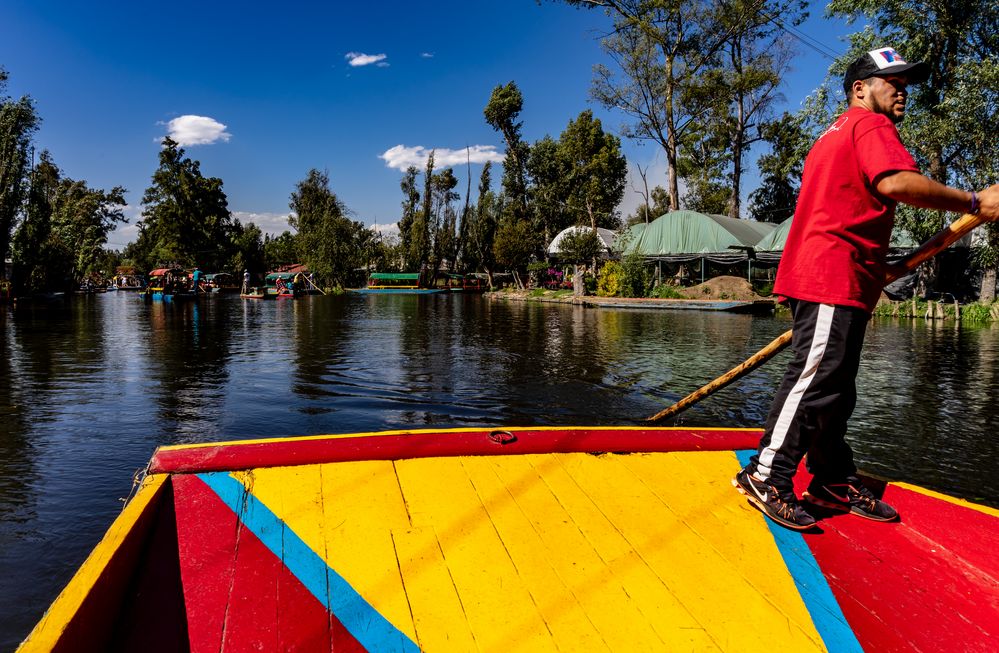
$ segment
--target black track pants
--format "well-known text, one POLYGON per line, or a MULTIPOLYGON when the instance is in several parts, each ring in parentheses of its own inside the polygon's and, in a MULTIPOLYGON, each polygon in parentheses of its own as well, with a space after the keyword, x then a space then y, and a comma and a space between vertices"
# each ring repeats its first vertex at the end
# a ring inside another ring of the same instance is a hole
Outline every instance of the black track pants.
POLYGON ((770 410, 758 452, 751 460, 758 477, 771 480, 779 490, 791 490, 793 476, 802 458, 808 453, 808 471, 823 478, 837 480, 856 473, 852 451, 844 438, 848 422, 856 403, 856 379, 865 332, 870 315, 862 309, 791 300, 793 323, 792 349, 793 355, 770 410))

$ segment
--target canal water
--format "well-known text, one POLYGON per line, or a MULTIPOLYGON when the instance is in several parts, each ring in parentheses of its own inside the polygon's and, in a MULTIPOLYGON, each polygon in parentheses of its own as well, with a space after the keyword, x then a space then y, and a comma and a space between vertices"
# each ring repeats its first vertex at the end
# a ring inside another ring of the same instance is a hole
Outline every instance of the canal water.
MULTIPOLYGON (((143 304, 134 294, 116 293, 74 298, 64 306, 0 312, 0 650, 11 650, 27 633, 117 515, 137 473, 160 444, 427 427, 635 424, 739 363, 789 327, 788 319, 681 311, 592 309, 568 305, 496 301, 477 296, 349 296, 261 302, 224 297, 186 304, 143 304)), ((870 326, 859 382, 859 403, 849 436, 863 471, 999 506, 998 446, 994 425, 999 417, 999 328, 875 320, 870 326)), ((787 358, 787 353, 681 415, 681 425, 760 426, 787 358)))

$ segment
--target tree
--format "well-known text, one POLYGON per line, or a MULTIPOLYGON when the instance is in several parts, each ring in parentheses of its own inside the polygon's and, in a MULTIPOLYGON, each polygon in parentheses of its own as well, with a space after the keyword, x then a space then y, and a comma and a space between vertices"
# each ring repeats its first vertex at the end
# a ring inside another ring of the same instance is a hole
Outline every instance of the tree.
MULTIPOLYGON (((884 43, 904 44, 900 51, 909 61, 924 61, 932 67, 928 82, 910 87, 905 121, 898 127, 902 138, 925 174, 934 180, 951 185, 983 184, 984 180, 995 180, 994 166, 999 156, 999 144, 995 137, 997 114, 995 71, 999 57, 999 5, 991 0, 833 0, 828 7, 829 14, 853 21, 861 14, 871 21, 871 27, 851 36, 852 50, 837 62, 841 71, 857 55, 884 43)), ((944 226, 944 213, 900 205, 896 220, 917 240, 923 240, 944 226)), ((919 267, 916 294, 925 295, 935 284, 937 265, 935 259, 919 267)))
POLYGON ((433 208, 433 178, 435 151, 432 150, 428 157, 424 175, 424 189, 421 208, 416 214, 410 230, 410 245, 407 260, 407 265, 410 269, 421 273, 430 256, 431 248, 430 222, 432 218, 433 208))
POLYGON ((354 269, 364 266, 364 249, 367 244, 364 225, 348 218, 349 211, 330 189, 328 172, 311 169, 304 180, 300 181, 291 196, 290 207, 295 214, 289 218, 289 224, 298 231, 297 242, 299 259, 306 264, 312 273, 332 287, 341 288, 346 286, 354 269))
POLYGON ((184 150, 174 141, 167 136, 159 155, 159 168, 153 173, 151 186, 147 188, 142 200, 144 206, 136 250, 143 259, 154 264, 169 262, 219 271, 231 258, 231 233, 233 225, 221 179, 202 175, 199 163, 184 156, 184 150))
POLYGON ((532 228, 528 221, 509 217, 500 224, 496 233, 493 248, 496 262, 512 270, 519 289, 524 287, 519 275, 519 270, 526 266, 537 248, 537 233, 532 228))
POLYGON ((417 187, 416 182, 419 171, 415 166, 409 166, 406 170, 400 185, 404 198, 402 204, 402 216, 398 222, 400 237, 401 248, 405 255, 403 264, 403 268, 412 269, 418 268, 418 262, 412 262, 408 260, 413 236, 412 231, 417 218, 417 209, 420 203, 420 193, 417 187))
POLYGON ((288 265, 298 262, 298 236, 287 230, 278 236, 265 235, 263 245, 265 260, 265 270, 273 270, 283 265, 288 265))
POLYGON ((725 38, 713 68, 701 74, 701 91, 724 101, 712 102, 706 98, 704 103, 718 113, 708 124, 709 130, 719 135, 728 173, 725 179, 728 190, 726 214, 733 218, 740 218, 742 181, 745 157, 752 145, 764 138, 761 129, 770 115, 774 104, 783 100, 777 89, 790 69, 791 50, 786 25, 797 26, 808 16, 804 0, 725 0, 714 4, 715 31, 725 38))
POLYGON ((761 130, 764 140, 770 144, 770 153, 759 156, 758 167, 762 176, 761 184, 750 196, 750 211, 753 219, 761 222, 780 223, 793 215, 797 200, 805 153, 812 142, 802 122, 803 114, 793 115, 785 112, 780 118, 764 125, 761 130))
POLYGON ((34 169, 24 219, 14 236, 14 252, 15 268, 23 290, 39 291, 65 288, 71 283, 77 283, 91 274, 103 275, 112 271, 101 268, 101 262, 108 234, 116 223, 124 221, 122 209, 125 205, 124 188, 116 187, 109 192, 88 188, 86 182, 64 178, 47 151, 42 151, 39 163, 34 169))
POLYGON ((523 107, 523 96, 514 81, 495 87, 488 103, 484 110, 484 115, 488 124, 503 135, 506 146, 502 184, 503 190, 507 198, 507 205, 516 219, 521 220, 528 218, 528 189, 526 169, 529 156, 529 146, 522 141, 521 132, 522 123, 517 120, 523 107))
MULTIPOLYGON (((40 122, 31 99, 27 95, 15 101, 5 95, 8 74, 4 69, 0 67, 0 261, 6 260, 10 246, 10 239, 25 197, 26 187, 26 174, 31 167, 30 154, 32 136, 37 130, 40 122)), ((0 279, 5 278, 5 267, 0 272, 0 279)))
POLYGON ((488 161, 483 166, 478 187, 478 198, 475 206, 470 216, 470 222, 467 228, 466 262, 469 269, 482 268, 487 274, 489 286, 492 287, 492 273, 495 260, 493 246, 501 209, 498 205, 498 199, 491 189, 491 175, 492 163, 488 161))
POLYGON ((626 225, 630 226, 641 223, 647 224, 651 222, 669 211, 669 196, 665 189, 660 186, 655 186, 651 191, 645 203, 638 206, 635 213, 626 219, 626 225))
POLYGON ((244 225, 235 219, 233 229, 233 244, 234 254, 228 266, 228 270, 237 271, 245 270, 253 274, 257 274, 267 271, 265 248, 262 230, 252 222, 244 225))
POLYGON ((452 266, 456 263, 457 247, 457 239, 456 226, 457 215, 453 204, 459 198, 459 194, 455 191, 458 181, 451 168, 445 168, 440 172, 432 175, 431 184, 432 205, 430 226, 431 242, 431 262, 434 276, 445 262, 450 262, 452 266))
POLYGON ((597 227, 616 228, 621 223, 614 210, 623 198, 627 173, 627 161, 620 151, 620 139, 603 131, 600 120, 593 117, 592 111, 584 110, 575 120, 571 121, 559 139, 558 152, 564 161, 568 179, 567 210, 580 224, 585 217, 594 231, 597 227))
POLYGON ((613 30, 600 42, 619 73, 604 65, 595 66, 591 95, 608 109, 619 109, 632 118, 632 124, 623 126, 622 134, 627 137, 655 142, 664 150, 667 162, 667 187, 671 210, 679 209, 678 163, 682 139, 704 112, 703 103, 708 96, 697 92, 701 74, 716 56, 725 40, 716 31, 707 4, 701 0, 686 2, 682 0, 563 0, 568 4, 585 8, 603 7, 612 18, 613 30))
POLYGON ((528 171, 533 183, 530 189, 531 203, 534 219, 539 231, 543 234, 544 242, 550 242, 555 235, 575 222, 575 218, 567 210, 568 195, 569 191, 567 161, 560 151, 558 142, 546 135, 531 146, 528 161, 528 171))

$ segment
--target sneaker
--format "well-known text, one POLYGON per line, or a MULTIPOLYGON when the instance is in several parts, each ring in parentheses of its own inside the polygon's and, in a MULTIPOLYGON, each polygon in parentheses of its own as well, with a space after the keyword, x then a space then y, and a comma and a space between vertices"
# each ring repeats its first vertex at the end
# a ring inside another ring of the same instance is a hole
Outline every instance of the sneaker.
POLYGON ((813 479, 803 497, 806 501, 822 507, 851 513, 859 516, 877 521, 892 521, 897 520, 899 516, 896 510, 888 504, 876 498, 872 492, 855 477, 848 477, 845 482, 835 483, 823 483, 817 479, 813 479))
POLYGON ((811 528, 815 525, 815 519, 803 509, 792 492, 781 493, 772 483, 756 478, 745 470, 741 470, 731 482, 739 492, 746 496, 750 502, 772 520, 781 525, 794 530, 805 530, 811 528))

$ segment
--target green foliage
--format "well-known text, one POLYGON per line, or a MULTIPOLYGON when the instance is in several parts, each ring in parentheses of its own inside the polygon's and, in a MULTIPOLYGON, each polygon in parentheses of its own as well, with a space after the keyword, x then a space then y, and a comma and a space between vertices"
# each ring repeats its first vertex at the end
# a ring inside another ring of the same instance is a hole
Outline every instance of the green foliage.
POLYGON ((299 262, 298 253, 298 237, 287 230, 278 236, 265 235, 263 245, 266 270, 273 270, 283 265, 288 265, 299 262))
POLYGON ((486 162, 483 167, 478 188, 478 201, 467 217, 470 222, 466 229, 467 240, 464 247, 464 265, 466 269, 475 269, 481 266, 484 269, 490 269, 494 266, 493 244, 499 219, 500 207, 498 199, 490 189, 492 162, 486 162))
POLYGON ((648 297, 662 299, 683 299, 688 297, 678 288, 676 286, 660 283, 648 292, 648 297))
POLYGON ((669 197, 667 192, 660 186, 655 186, 649 193, 649 202, 641 204, 637 208, 635 213, 626 218, 625 225, 630 226, 643 223, 648 224, 669 211, 669 197))
POLYGON ((595 118, 591 110, 584 110, 575 120, 571 121, 560 137, 557 149, 558 155, 563 161, 568 184, 566 198, 566 211, 578 225, 587 221, 591 227, 617 228, 621 223, 614 211, 624 195, 627 172, 627 162, 620 150, 620 140, 614 135, 605 133, 600 120, 595 118))
POLYGON ((596 283, 596 292, 597 296, 608 297, 622 296, 624 288, 623 283, 624 272, 621 265, 615 261, 608 261, 601 269, 598 275, 596 283))
POLYGON ((299 260, 307 265, 310 271, 328 287, 346 286, 353 270, 365 264, 364 253, 368 251, 375 234, 347 216, 349 211, 331 190, 327 173, 312 169, 302 181, 298 183, 291 196, 290 207, 296 214, 290 221, 291 225, 298 229, 297 243, 299 260))
POLYGON ((152 176, 152 183, 146 190, 142 199, 143 209, 139 238, 130 252, 146 269, 157 264, 173 263, 210 270, 221 270, 233 254, 231 238, 233 225, 221 179, 202 175, 199 163, 184 156, 184 150, 173 140, 165 138, 159 156, 159 166, 152 176))
POLYGON ((526 169, 529 157, 529 146, 523 142, 521 134, 522 122, 517 121, 523 106, 523 97, 515 82, 512 81, 505 85, 499 85, 493 89, 488 103, 484 110, 484 115, 488 124, 503 135, 506 146, 506 154, 502 184, 503 190, 508 199, 510 214, 515 220, 525 220, 528 216, 528 194, 526 169))
POLYGON ((409 255, 411 250, 412 236, 412 229, 417 217, 417 211, 420 201, 420 193, 417 187, 417 177, 419 172, 415 166, 408 166, 400 185, 404 198, 402 205, 402 216, 398 222, 398 226, 400 234, 401 250, 404 256, 403 269, 419 270, 420 261, 409 261, 409 255))
POLYGON ((34 172, 23 219, 14 237, 13 264, 21 292, 65 290, 87 277, 109 274, 112 270, 102 269, 103 250, 108 234, 117 222, 123 221, 124 189, 117 187, 108 192, 88 188, 85 182, 64 178, 47 151, 43 151, 34 172))
POLYGON ((630 254, 621 259, 621 292, 624 297, 644 297, 652 282, 652 274, 643 257, 638 254, 630 254))
POLYGON ((780 223, 794 214, 805 155, 813 140, 804 125, 805 117, 804 113, 793 115, 785 112, 779 119, 767 123, 761 127, 762 138, 770 145, 770 152, 759 158, 758 165, 762 178, 760 187, 750 194, 750 209, 753 219, 761 222, 780 223))
MULTIPOLYGON (((18 101, 5 96, 7 75, 4 69, 0 67, 0 261, 5 260, 9 251, 11 235, 26 193, 27 183, 27 173, 31 166, 29 152, 33 134, 37 131, 40 121, 32 101, 29 97, 22 97, 18 101)), ((5 276, 5 268, 0 273, 0 279, 5 276)))
POLYGON ((559 258, 564 262, 577 264, 589 262, 596 258, 600 254, 603 244, 597 232, 590 228, 577 227, 574 231, 565 234, 559 242, 559 258))
POLYGON ((498 227, 494 242, 494 255, 497 263, 515 271, 526 266, 537 247, 537 235, 526 220, 508 220, 498 227))

